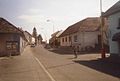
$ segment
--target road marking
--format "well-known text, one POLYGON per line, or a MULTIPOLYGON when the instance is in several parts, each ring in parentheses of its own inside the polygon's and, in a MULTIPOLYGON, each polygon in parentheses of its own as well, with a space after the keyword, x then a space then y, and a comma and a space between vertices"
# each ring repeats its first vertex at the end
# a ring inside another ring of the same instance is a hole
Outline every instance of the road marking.
POLYGON ((36 56, 35 59, 39 64, 45 72, 49 77, 51 80, 52 81, 56 81, 52 76, 47 70, 44 66, 39 60, 36 56))

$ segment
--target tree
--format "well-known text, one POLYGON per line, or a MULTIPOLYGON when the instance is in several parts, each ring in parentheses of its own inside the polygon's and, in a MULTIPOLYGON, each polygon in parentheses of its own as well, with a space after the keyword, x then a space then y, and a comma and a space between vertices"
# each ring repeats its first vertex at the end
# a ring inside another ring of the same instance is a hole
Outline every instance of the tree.
POLYGON ((35 27, 34 26, 32 35, 35 39, 35 44, 37 44, 37 31, 35 27))
POLYGON ((38 43, 41 44, 43 39, 42 38, 42 37, 39 33, 38 38, 38 43))

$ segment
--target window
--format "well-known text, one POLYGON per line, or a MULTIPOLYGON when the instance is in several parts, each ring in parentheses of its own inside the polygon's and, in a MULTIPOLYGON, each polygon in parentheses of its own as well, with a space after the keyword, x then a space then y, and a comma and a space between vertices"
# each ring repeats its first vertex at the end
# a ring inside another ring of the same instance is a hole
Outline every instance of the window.
POLYGON ((6 42, 6 47, 9 51, 10 50, 12 49, 12 43, 10 42, 6 42))
POLYGON ((120 29, 120 18, 118 18, 118 25, 117 29, 120 29))
POLYGON ((69 42, 71 42, 71 35, 69 38, 69 42))
POLYGON ((120 17, 118 20, 118 27, 120 27, 120 17))
POLYGON ((65 39, 66 43, 67 41, 67 36, 65 39))
POLYGON ((64 38, 62 38, 62 42, 64 42, 64 38))
POLYGON ((6 45, 7 50, 17 50, 18 46, 18 42, 14 41, 8 41, 7 40, 6 45))
POLYGON ((74 42, 77 42, 78 41, 77 36, 76 34, 74 37, 74 42))

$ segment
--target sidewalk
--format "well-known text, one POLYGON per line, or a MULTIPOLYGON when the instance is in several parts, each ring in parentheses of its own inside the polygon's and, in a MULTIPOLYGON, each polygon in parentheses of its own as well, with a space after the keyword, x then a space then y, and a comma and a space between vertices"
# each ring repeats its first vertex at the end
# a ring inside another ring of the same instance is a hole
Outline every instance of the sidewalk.
POLYGON ((6 57, 1 57, 0 60, 0 81, 49 81, 49 79, 46 75, 42 69, 38 64, 36 60, 35 60, 33 55, 32 55, 29 47, 28 46, 20 56, 6 57))

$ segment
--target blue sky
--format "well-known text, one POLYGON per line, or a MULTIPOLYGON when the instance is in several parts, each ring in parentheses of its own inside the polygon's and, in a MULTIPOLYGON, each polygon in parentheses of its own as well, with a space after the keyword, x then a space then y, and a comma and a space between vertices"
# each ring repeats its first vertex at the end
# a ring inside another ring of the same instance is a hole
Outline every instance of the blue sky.
MULTIPOLYGON (((34 27, 38 28, 37 29, 38 34, 42 34, 42 37, 45 39, 49 39, 51 34, 53 33, 53 25, 54 27, 54 31, 60 30, 64 30, 65 29, 69 26, 85 18, 90 17, 96 17, 100 16, 99 0, 0 0, 0 16, 6 19, 12 23, 16 26, 18 27, 22 27, 23 29, 28 31, 28 32, 32 33, 33 26, 34 27), (48 23, 47 20, 50 20, 48 23)), ((103 11, 105 11, 118 1, 120 0, 103 0, 103 11)))

